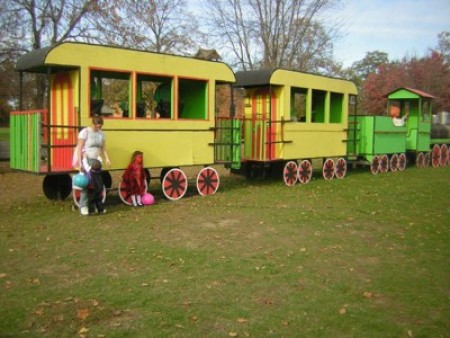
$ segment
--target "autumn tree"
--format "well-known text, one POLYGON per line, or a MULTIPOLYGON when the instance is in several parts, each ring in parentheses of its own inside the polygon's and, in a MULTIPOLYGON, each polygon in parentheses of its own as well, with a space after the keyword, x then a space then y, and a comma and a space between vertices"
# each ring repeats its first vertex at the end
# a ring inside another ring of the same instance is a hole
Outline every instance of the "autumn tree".
POLYGON ((437 97, 434 101, 433 105, 435 113, 442 110, 450 110, 450 68, 443 55, 433 51, 428 56, 421 58, 405 58, 401 61, 393 62, 380 65, 376 72, 370 73, 367 78, 363 83, 362 90, 361 109, 363 113, 371 115, 382 115, 386 113, 386 94, 400 87, 408 87, 422 90, 431 94, 437 97))
MULTIPOLYGON (((107 1, 89 0, 10 0, 0 2, 0 27, 5 34, 0 34, 0 55, 2 59, 1 63, 2 67, 1 71, 12 80, 12 85, 15 85, 15 93, 19 92, 13 80, 17 81, 17 77, 8 69, 2 66, 7 63, 14 63, 18 57, 26 52, 68 40, 77 41, 85 41, 90 38, 94 38, 97 34, 93 29, 92 23, 102 10, 102 6, 106 6, 107 1)), ((37 107, 44 107, 46 102, 45 95, 45 79, 41 76, 35 76, 32 87, 37 89, 27 105, 37 107)))
POLYGON ((227 54, 225 58, 237 69, 246 70, 264 69, 280 67, 308 71, 324 71, 332 62, 332 41, 338 31, 337 26, 328 29, 324 23, 326 11, 331 8, 332 1, 327 0, 210 0, 207 9, 207 17, 208 37, 213 40, 215 45, 223 45, 227 54))
POLYGON ((103 36, 106 44, 164 53, 185 54, 192 54, 196 47, 194 40, 197 30, 197 22, 187 10, 187 2, 184 0, 157 0, 149 1, 127 0, 113 0, 109 3, 114 3, 96 24, 95 27, 99 32, 103 32, 103 36))

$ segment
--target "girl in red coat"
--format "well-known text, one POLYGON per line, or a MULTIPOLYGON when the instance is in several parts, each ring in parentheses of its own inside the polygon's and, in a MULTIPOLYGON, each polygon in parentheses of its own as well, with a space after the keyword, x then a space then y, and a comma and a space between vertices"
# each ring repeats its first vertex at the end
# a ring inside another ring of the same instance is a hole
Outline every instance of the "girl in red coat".
POLYGON ((140 151, 135 151, 132 156, 131 161, 124 173, 122 177, 126 185, 126 189, 127 193, 131 198, 133 206, 142 206, 142 197, 146 192, 146 174, 143 165, 143 153, 140 151))

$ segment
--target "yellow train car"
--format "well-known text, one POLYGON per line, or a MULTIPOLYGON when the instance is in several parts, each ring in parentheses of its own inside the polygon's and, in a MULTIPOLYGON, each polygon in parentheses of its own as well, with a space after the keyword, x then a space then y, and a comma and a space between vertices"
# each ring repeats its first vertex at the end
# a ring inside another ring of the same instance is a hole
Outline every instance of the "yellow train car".
POLYGON ((312 159, 323 159, 323 176, 327 179, 344 177, 346 172, 346 160, 349 112, 355 109, 357 90, 355 84, 349 81, 295 71, 276 69, 236 73, 236 86, 245 89, 243 128, 244 145, 242 152, 243 169, 249 177, 262 172, 283 170, 283 177, 286 185, 293 185, 297 182, 307 183, 312 179, 312 159))
MULTIPOLYGON (((217 190, 219 183, 218 173, 209 165, 230 162, 228 147, 232 147, 227 140, 218 140, 216 122, 216 96, 219 88, 228 87, 231 98, 232 85, 235 81, 235 75, 228 65, 220 62, 106 46, 68 42, 30 52, 19 59, 16 68, 22 79, 25 73, 43 73, 48 96, 46 107, 39 107, 35 110, 20 110, 11 114, 11 168, 46 175, 44 182, 44 192, 50 199, 59 199, 67 197, 71 190, 72 155, 80 127, 91 125, 91 117, 98 114, 104 117, 104 130, 112 170, 122 170, 126 168, 134 151, 139 150, 145 154, 145 165, 147 169, 162 168, 161 175, 163 192, 170 199, 179 199, 185 194, 187 187, 187 178, 181 167, 192 166, 204 166, 197 178, 197 187, 200 194, 211 194, 217 190)), ((21 99, 26 90, 21 87, 21 99)), ((221 121, 223 128, 229 127, 221 121)))

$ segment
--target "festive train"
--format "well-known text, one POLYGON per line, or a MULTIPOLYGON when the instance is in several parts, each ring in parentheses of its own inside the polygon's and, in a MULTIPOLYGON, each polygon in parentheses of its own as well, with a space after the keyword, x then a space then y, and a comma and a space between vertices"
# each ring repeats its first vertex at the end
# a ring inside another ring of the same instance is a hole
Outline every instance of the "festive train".
POLYGON ((118 189, 119 195, 125 203, 129 202, 122 181, 113 189, 110 171, 125 169, 134 150, 144 151, 148 176, 158 172, 163 194, 170 200, 178 200, 186 194, 189 181, 184 169, 190 167, 199 168, 195 184, 200 195, 214 194, 220 186, 217 164, 250 177, 261 175, 277 175, 289 186, 309 183, 313 174, 313 163, 320 163, 322 175, 326 180, 345 177, 349 165, 367 164, 373 174, 405 169, 407 162, 423 167, 431 163, 434 167, 447 165, 450 140, 448 119, 432 130, 432 95, 410 88, 402 88, 387 94, 388 112, 394 107, 399 115, 409 117, 403 125, 395 125, 390 116, 364 116, 357 113, 357 87, 350 81, 283 69, 240 72, 234 73, 229 66, 222 62, 106 46, 67 42, 27 53, 17 61, 16 69, 20 74, 20 110, 11 113, 10 167, 14 169, 44 175, 43 188, 45 196, 50 199, 65 199, 72 191, 72 156, 80 127, 89 126, 92 115, 101 114, 105 121, 104 131, 112 166, 103 172, 105 190, 118 189), (39 73, 46 79, 47 109, 24 109, 24 77, 29 73, 39 73))

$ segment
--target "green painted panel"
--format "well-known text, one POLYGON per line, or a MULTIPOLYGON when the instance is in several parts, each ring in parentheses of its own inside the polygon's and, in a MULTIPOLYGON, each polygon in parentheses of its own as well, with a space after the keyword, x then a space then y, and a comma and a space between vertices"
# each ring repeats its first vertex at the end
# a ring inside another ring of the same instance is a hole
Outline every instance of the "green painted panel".
MULTIPOLYGON (((356 142, 349 142, 348 149, 350 153, 355 153, 360 156, 366 156, 382 154, 404 153, 406 149, 406 127, 398 127, 394 125, 390 117, 378 116, 358 116, 356 124, 349 123, 349 140, 356 140, 356 142), (356 147, 352 145, 356 143, 356 147)), ((348 120, 352 121, 352 117, 348 120)))

